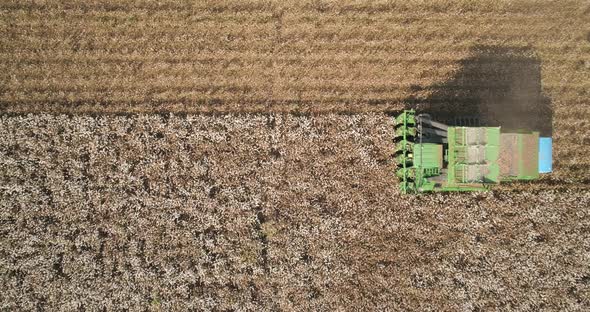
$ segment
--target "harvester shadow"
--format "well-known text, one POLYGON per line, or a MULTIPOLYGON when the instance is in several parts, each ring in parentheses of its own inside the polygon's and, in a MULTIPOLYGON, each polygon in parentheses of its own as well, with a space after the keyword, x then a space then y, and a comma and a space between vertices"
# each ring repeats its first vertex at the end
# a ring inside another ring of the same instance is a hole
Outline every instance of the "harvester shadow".
POLYGON ((420 112, 428 112, 434 119, 454 125, 502 126, 506 130, 535 130, 540 132, 541 136, 552 136, 552 127, 553 111, 550 98, 543 93, 541 82, 541 62, 532 49, 524 48, 512 48, 493 46, 477 46, 472 49, 471 57, 465 59, 460 63, 461 67, 454 77, 443 83, 425 87, 429 92, 426 98, 411 97, 406 99, 406 107, 415 109, 420 112), (466 120, 476 124, 462 124, 466 120))

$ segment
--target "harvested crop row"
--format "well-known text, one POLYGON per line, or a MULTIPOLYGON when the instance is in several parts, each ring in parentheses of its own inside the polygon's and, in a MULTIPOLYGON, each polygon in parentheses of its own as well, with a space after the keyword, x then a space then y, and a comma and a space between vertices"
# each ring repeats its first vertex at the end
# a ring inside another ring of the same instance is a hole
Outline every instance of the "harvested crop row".
MULTIPOLYGON (((531 63, 513 56, 527 57, 544 67, 532 73, 553 101, 584 102, 587 97, 583 92, 589 79, 590 45, 585 26, 588 22, 587 7, 579 1, 564 1, 549 3, 527 0, 518 3, 488 0, 453 3, 445 2, 401 1, 337 3, 318 1, 207 1, 196 3, 127 1, 62 1, 43 3, 24 1, 6 1, 0 5, 0 111, 7 112, 270 112, 357 112, 398 110, 406 105, 440 102, 461 104, 475 101, 473 95, 502 93, 503 80, 516 73, 505 68, 520 68, 522 73, 531 72, 531 63), (464 90, 455 93, 453 85, 464 90)), ((507 78, 513 85, 529 76, 523 74, 516 79, 507 78)))
POLYGON ((582 309, 589 304, 590 292, 588 262, 590 189, 582 184, 548 178, 532 184, 520 184, 490 193, 402 196, 398 193, 390 155, 391 119, 381 114, 302 116, 274 114, 258 115, 198 115, 72 116, 39 114, 0 117, 0 248, 0 306, 5 309, 116 309, 144 307, 166 310, 259 309, 278 310, 333 310, 339 307, 382 310, 536 309, 582 309))

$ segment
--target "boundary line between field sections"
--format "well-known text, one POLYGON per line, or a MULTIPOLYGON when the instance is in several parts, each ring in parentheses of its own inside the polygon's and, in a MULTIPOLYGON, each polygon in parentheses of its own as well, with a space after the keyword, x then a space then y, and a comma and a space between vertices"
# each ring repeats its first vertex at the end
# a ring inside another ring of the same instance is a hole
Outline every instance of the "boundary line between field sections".
POLYGON ((165 111, 143 112, 62 112, 42 111, 20 112, 0 112, 0 117, 13 117, 34 115, 66 116, 71 117, 86 116, 90 117, 111 116, 123 116, 127 117, 142 116, 160 116, 164 117, 175 116, 237 116, 275 116, 279 115, 284 116, 310 116, 308 117, 332 115, 341 116, 364 115, 382 115, 392 117, 402 112, 402 110, 380 111, 381 110, 371 111, 345 111, 338 110, 334 111, 302 111, 298 112, 280 111, 275 112, 267 111, 207 111, 185 112, 165 111))

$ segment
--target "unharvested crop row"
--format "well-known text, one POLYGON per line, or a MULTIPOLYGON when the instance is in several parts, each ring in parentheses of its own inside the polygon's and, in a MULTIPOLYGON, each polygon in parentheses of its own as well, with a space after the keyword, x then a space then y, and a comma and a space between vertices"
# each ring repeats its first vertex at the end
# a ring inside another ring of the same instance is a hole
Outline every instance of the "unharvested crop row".
POLYGON ((0 231, 5 234, 0 245, 1 305, 4 309, 100 309, 146 307, 165 310, 263 309, 274 310, 329 310, 352 306, 370 310, 458 310, 466 307, 484 309, 581 309, 589 303, 588 254, 583 248, 590 242, 589 186, 566 179, 548 177, 533 183, 519 183, 490 193, 400 196, 391 159, 391 119, 380 114, 297 116, 289 114, 198 116, 194 115, 74 116, 38 114, 0 117, 0 231))

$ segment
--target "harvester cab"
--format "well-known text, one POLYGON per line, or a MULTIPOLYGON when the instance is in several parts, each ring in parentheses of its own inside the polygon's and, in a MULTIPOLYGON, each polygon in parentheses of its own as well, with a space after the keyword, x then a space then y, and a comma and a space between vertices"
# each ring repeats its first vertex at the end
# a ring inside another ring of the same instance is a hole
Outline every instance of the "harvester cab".
POLYGON ((548 173, 552 171, 551 138, 539 137, 539 131, 525 131, 503 132, 500 127, 449 126, 434 120, 427 114, 416 115, 415 110, 405 110, 395 118, 395 126, 394 135, 395 151, 394 155, 397 166, 396 176, 400 179, 400 185, 402 193, 412 193, 446 191, 476 191, 489 189, 492 185, 507 181, 539 179, 540 173, 548 173))

